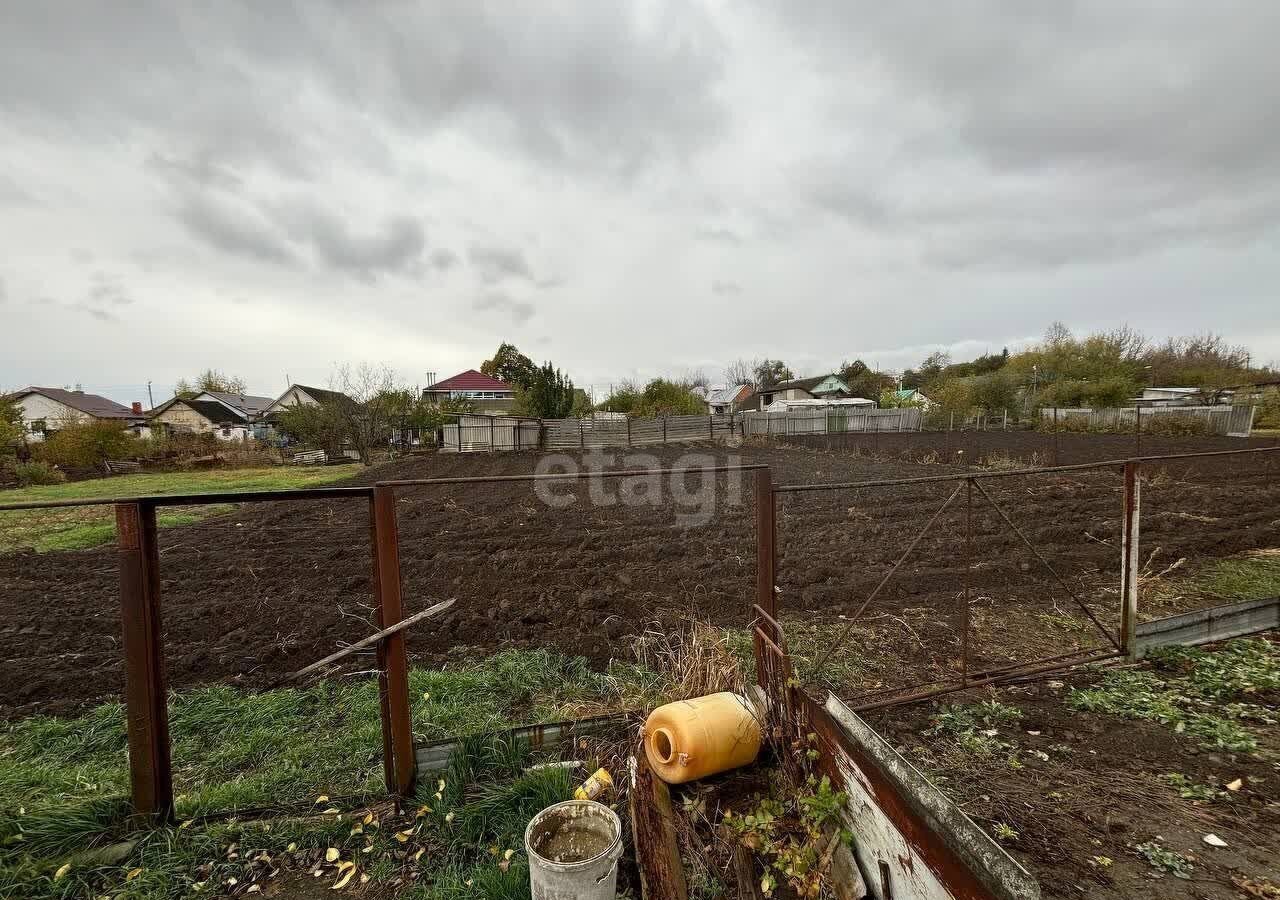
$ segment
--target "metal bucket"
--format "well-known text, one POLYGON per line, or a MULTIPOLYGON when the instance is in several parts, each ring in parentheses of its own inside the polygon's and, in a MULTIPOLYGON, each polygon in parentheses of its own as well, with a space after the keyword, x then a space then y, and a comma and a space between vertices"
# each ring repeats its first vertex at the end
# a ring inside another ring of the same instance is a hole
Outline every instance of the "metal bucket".
POLYGON ((611 809, 595 801, 569 800, 547 807, 530 821, 525 834, 525 849, 529 860, 532 900, 613 900, 616 895, 617 865, 623 851, 621 820, 611 809))

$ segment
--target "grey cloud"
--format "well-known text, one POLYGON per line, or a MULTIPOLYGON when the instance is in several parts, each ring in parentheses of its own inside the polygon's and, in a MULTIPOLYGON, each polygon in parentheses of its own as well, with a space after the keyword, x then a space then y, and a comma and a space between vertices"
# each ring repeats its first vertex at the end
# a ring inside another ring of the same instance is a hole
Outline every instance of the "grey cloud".
POLYGON ((74 311, 82 313, 102 322, 120 322, 119 316, 107 309, 83 301, 78 303, 68 304, 64 308, 74 311))
POLYGON ((421 223, 407 217, 393 217, 386 220, 374 234, 354 234, 339 217, 314 207, 304 214, 289 216, 300 226, 300 237, 309 241, 321 259, 333 268, 370 278, 381 272, 404 271, 421 258, 426 244, 421 223))
POLYGON ((725 227, 703 226, 695 230, 695 237, 704 241, 725 243, 735 245, 743 244, 743 237, 735 231, 725 227))
POLYGON ((371 115, 400 132, 421 136, 447 127, 470 130, 486 142, 497 140, 547 162, 614 172, 630 172, 661 154, 690 152, 716 135, 724 123, 723 105, 714 92, 722 73, 723 44, 704 11, 663 3, 642 8, 592 3, 565 7, 493 7, 464 0, 447 0, 427 6, 331 3, 292 5, 239 0, 195 8, 147 0, 122 6, 75 8, 75 27, 42 4, 7 4, 0 22, 8 44, 0 58, 0 111, 103 137, 164 129, 182 137, 187 151, 266 166, 289 177, 307 177, 326 161, 328 148, 317 136, 350 143, 381 165, 390 164, 379 135, 363 126, 371 115))
POLYGON ((1280 226, 1280 155, 1272 151, 1280 126, 1280 59, 1271 49, 1271 35, 1280 29, 1280 7, 1239 2, 1211 8, 1192 4, 1161 8, 1100 2, 1013 5, 978 0, 954 5, 839 3, 774 6, 777 19, 809 45, 840 82, 861 86, 848 96, 834 91, 828 107, 844 148, 795 164, 796 180, 809 200, 861 228, 911 245, 929 263, 950 266, 1036 267, 1126 258, 1189 242, 1216 244, 1254 240, 1280 226))
POLYGON ((242 184, 242 179, 232 171, 211 161, 208 157, 192 159, 153 152, 147 157, 146 166, 166 178, 206 187, 237 188, 242 184))
POLYGON ((740 294, 743 290, 741 284, 733 281, 725 280, 717 280, 712 282, 712 290, 715 294, 723 296, 740 294))
POLYGON ((13 180, 0 174, 0 207, 16 207, 29 204, 33 199, 30 194, 13 180))
POLYGON ((7 291, 5 282, 3 277, 0 275, 0 304, 7 302, 7 291))
POLYGON ((431 265, 437 270, 442 271, 446 271, 456 266, 460 261, 458 255, 453 251, 447 248, 439 248, 431 252, 429 259, 431 265))
POLYGON ((176 216, 191 234, 216 249, 231 255, 272 264, 288 264, 296 262, 297 256, 293 249, 280 233, 258 210, 220 194, 189 192, 182 200, 176 216))
POLYGON ((468 259, 479 275, 483 283, 492 285, 509 278, 520 279, 531 282, 536 280, 529 264, 522 251, 512 248, 494 245, 473 245, 468 252, 468 259))
POLYGON ((534 312, 534 307, 531 303, 514 299, 505 293, 498 291, 490 291, 475 298, 472 303, 473 308, 478 311, 503 313, 510 317, 511 321, 516 324, 523 324, 531 318, 534 312))

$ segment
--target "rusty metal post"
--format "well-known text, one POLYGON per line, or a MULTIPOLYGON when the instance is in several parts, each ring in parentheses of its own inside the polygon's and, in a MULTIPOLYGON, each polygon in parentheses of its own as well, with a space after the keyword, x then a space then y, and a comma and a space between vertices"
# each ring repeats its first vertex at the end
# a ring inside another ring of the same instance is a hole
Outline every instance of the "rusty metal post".
POLYGON ((171 820, 174 806, 160 603, 160 587, 155 506, 149 503, 122 503, 115 505, 119 553, 119 576, 125 661, 127 736, 133 809, 136 816, 171 820))
POLYGON ((1119 642, 1121 652, 1132 658, 1136 650, 1136 637, 1139 567, 1140 487, 1140 462, 1130 461, 1124 464, 1124 504, 1122 532, 1121 616, 1119 642))
MULTIPOLYGON (((384 761, 390 751, 394 772, 394 793, 403 797, 411 791, 416 774, 416 762, 413 747, 408 680, 408 669, 404 632, 398 632, 382 641, 386 695, 386 718, 390 726, 390 734, 384 733, 384 761)), ((375 485, 372 502, 377 598, 378 627, 386 628, 402 621, 401 574, 398 547, 398 531, 394 488, 387 485, 375 485)))
POLYGON ((663 444, 665 445, 667 442, 667 417, 663 415, 662 419, 663 425, 663 444))
POLYGON ((1135 406, 1135 416, 1136 424, 1135 428, 1136 442, 1136 449, 1135 456, 1141 457, 1142 453, 1141 409, 1141 406, 1135 406))
POLYGON ((708 437, 710 441, 714 441, 714 415, 708 415, 708 437))
POLYGON ((1058 409, 1055 405, 1054 409, 1053 422, 1054 448, 1054 466, 1060 465, 1060 447, 1058 413, 1058 409))
POLYGON ((627 414, 626 420, 627 432, 627 446, 630 447, 632 446, 631 430, 631 421, 630 414, 627 414))
POLYGON ((966 684, 968 679, 970 624, 970 610, 972 571, 972 499, 973 478, 966 478, 966 489, 965 545, 964 552, 965 578, 962 599, 961 630, 961 685, 966 684))
POLYGON ((757 534, 757 593, 756 604, 771 616, 777 618, 776 585, 776 501, 770 470, 766 468, 755 471, 756 530, 757 534))

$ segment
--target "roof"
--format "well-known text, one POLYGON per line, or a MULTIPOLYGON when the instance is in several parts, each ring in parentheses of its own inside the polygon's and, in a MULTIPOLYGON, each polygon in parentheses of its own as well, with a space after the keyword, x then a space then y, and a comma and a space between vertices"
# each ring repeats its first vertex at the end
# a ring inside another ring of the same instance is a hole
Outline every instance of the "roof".
POLYGON ((261 414, 274 402, 273 398, 250 395, 209 391, 202 391, 198 396, 206 396, 211 397, 251 417, 261 414))
POLYGON ((835 378, 839 381, 839 377, 833 373, 806 378, 797 379, 781 382, 770 387, 761 389, 761 393, 774 392, 795 389, 803 390, 809 392, 823 382, 830 378, 835 378))
POLYGON ((16 399, 32 394, 38 394, 96 418, 138 419, 142 417, 130 408, 101 396, 87 393, 62 389, 31 386, 16 392, 10 396, 16 399))
POLYGON ((733 386, 714 388, 706 395, 705 400, 708 404, 715 405, 724 405, 733 403, 740 393, 750 386, 743 384, 733 386))
POLYGON ((1146 387, 1143 391, 1155 391, 1172 393, 1187 394, 1187 395, 1200 393, 1202 389, 1193 387, 1146 387))
POLYGON ((241 424, 245 422, 247 418, 244 414, 228 408, 222 403, 212 400, 179 399, 179 401, 200 414, 210 421, 218 424, 229 423, 241 424))
POLYGON ((295 388, 304 392, 320 404, 328 403, 353 402, 349 396, 342 392, 316 388, 299 384, 293 384, 285 393, 295 388))
POLYGON ((900 400, 906 400, 917 396, 924 399, 924 395, 916 388, 907 388, 907 389, 894 390, 895 397, 900 400))
POLYGON ((493 391, 514 392, 512 386, 495 378, 485 375, 473 368, 452 377, 435 383, 423 390, 428 392, 463 391, 493 391))

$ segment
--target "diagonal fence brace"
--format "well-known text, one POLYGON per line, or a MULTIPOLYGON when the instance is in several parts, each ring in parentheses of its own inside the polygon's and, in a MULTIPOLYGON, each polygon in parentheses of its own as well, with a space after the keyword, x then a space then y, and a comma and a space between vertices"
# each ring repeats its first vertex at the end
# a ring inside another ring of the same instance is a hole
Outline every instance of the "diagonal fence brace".
POLYGON ((962 481, 922 528, 891 569, 861 605, 824 655, 814 664, 813 671, 815 675, 819 672, 837 650, 841 648, 858 620, 867 607, 887 584, 914 551, 919 543, 958 496, 964 484, 962 481))
POLYGON ((1122 649, 1119 641, 1072 589, 1034 545, 991 496, 979 481, 973 480, 979 490, 997 513, 1022 541, 1039 561, 1091 620, 1102 634, 1118 650, 1122 649))

